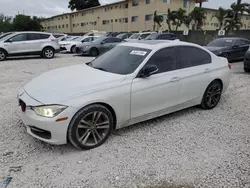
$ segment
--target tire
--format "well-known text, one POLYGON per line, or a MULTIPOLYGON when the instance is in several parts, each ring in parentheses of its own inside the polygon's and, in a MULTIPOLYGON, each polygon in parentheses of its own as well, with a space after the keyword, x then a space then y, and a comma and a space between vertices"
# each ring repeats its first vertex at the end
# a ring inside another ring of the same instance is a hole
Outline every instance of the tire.
POLYGON ((3 50, 0 49, 0 61, 4 61, 6 59, 7 55, 7 53, 3 50))
POLYGON ((53 58, 55 54, 55 50, 51 47, 48 47, 44 48, 42 52, 42 56, 47 59, 52 59, 53 58))
POLYGON ((244 68, 245 73, 246 72, 250 72, 250 69, 245 67, 244 68))
POLYGON ((208 86, 203 96, 203 98, 200 106, 202 107, 200 108, 207 110, 212 109, 217 106, 220 100, 222 92, 222 85, 220 81, 216 80, 212 82, 208 85, 208 86))
POLYGON ((114 119, 111 112, 105 107, 103 105, 95 104, 94 105, 90 105, 78 111, 71 121, 68 130, 68 138, 71 143, 77 148, 85 150, 92 149, 97 147, 101 145, 107 140, 111 133, 114 126, 114 119))
POLYGON ((74 46, 76 45, 72 46, 70 51, 72 52, 70 53, 76 53, 76 46, 74 46))
POLYGON ((95 57, 99 55, 99 52, 97 48, 91 48, 90 51, 90 56, 95 57))

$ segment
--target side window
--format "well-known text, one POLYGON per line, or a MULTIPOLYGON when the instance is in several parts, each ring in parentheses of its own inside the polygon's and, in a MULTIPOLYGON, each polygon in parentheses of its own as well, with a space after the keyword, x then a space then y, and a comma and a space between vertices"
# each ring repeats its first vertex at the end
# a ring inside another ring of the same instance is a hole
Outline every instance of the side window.
POLYGON ((39 40, 40 38, 40 34, 34 33, 28 33, 26 34, 27 36, 27 40, 39 40))
POLYGON ((245 40, 236 40, 234 44, 235 45, 241 46, 248 45, 249 45, 249 42, 245 40))
POLYGON ((14 42, 26 41, 27 39, 26 38, 26 34, 19 34, 11 38, 11 41, 14 42))
POLYGON ((40 39, 47 39, 51 36, 50 35, 46 34, 40 34, 40 39))
POLYGON ((211 63, 211 58, 210 54, 203 50, 195 47, 183 46, 179 47, 178 46, 179 52, 178 57, 178 61, 179 67, 180 69, 185 68, 202 65, 211 63))
POLYGON ((172 38, 171 35, 167 34, 163 34, 159 36, 158 39, 169 40, 173 39, 172 38))
POLYGON ((105 43, 112 43, 112 42, 111 38, 107 38, 103 41, 105 41, 105 43))
POLYGON ((91 41, 91 37, 87 38, 86 38, 81 41, 83 42, 90 42, 91 41))
POLYGON ((118 38, 112 38, 112 42, 115 42, 113 43, 118 42, 122 42, 122 39, 118 38))
POLYGON ((156 65, 158 67, 159 71, 156 73, 161 73, 175 70, 177 69, 176 54, 176 48, 172 47, 173 48, 168 48, 162 49, 158 51, 151 57, 147 63, 149 65, 156 65))

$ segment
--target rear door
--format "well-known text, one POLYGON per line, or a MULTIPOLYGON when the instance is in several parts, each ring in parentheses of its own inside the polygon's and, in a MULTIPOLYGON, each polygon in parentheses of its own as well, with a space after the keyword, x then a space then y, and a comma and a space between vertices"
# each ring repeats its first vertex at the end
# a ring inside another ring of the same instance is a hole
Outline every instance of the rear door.
POLYGON ((177 60, 180 71, 180 76, 179 78, 181 82, 180 99, 180 103, 185 103, 194 100, 199 99, 204 94, 205 90, 211 81, 212 78, 211 73, 213 70, 211 56, 210 54, 202 49, 197 47, 187 46, 179 46, 178 49, 178 53, 177 60))
POLYGON ((27 43, 29 44, 30 52, 38 52, 42 50, 41 47, 42 49, 43 44, 47 42, 46 38, 47 39, 49 39, 50 35, 48 34, 32 33, 27 33, 27 41, 28 39, 27 43))
POLYGON ((29 52, 30 48, 29 50, 29 44, 27 43, 28 41, 27 42, 27 37, 26 33, 21 33, 19 34, 18 34, 5 41, 5 44, 4 44, 9 54, 14 54, 25 53, 29 52))

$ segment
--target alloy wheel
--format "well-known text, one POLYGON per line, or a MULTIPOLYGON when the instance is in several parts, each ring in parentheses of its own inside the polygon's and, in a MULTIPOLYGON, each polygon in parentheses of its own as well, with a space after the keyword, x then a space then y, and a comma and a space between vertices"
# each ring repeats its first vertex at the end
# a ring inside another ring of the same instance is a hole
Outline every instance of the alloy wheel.
POLYGON ((211 85, 208 89, 208 91, 206 95, 205 100, 206 104, 211 108, 216 106, 218 103, 220 99, 221 95, 222 89, 220 85, 220 84, 215 83, 211 85))
POLYGON ((45 49, 44 55, 45 53, 45 57, 50 58, 51 58, 55 55, 54 54, 53 50, 49 49, 47 49, 46 51, 45 49))
POLYGON ((90 113, 89 113, 82 118, 79 123, 77 127, 77 131, 76 136, 78 140, 82 145, 90 147, 98 144, 104 140, 109 132, 109 130, 111 126, 111 124, 108 117, 105 113, 99 111, 95 111, 90 113))
POLYGON ((6 57, 5 53, 1 51, 0 52, 0 61, 4 60, 6 57))

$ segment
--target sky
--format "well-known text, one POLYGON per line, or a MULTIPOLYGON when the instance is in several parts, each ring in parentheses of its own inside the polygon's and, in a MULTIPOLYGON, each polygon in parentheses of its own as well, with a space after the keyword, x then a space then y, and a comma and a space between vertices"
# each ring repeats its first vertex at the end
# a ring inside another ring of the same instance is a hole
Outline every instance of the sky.
MULTIPOLYGON (((13 16, 19 13, 23 13, 29 15, 34 15, 38 16, 47 17, 53 16, 58 14, 62 14, 71 11, 67 8, 69 0, 16 0, 0 0, 0 13, 2 13, 6 15, 13 16)), ((229 8, 230 4, 237 1, 235 0, 209 0, 209 2, 208 3, 204 3, 204 7, 211 8, 217 8, 221 6, 225 8, 229 8)), ((102 4, 106 4, 119 1, 120 0, 100 0, 98 1, 102 4)), ((245 2, 250 3, 250 0, 243 0, 243 2, 245 2)))

